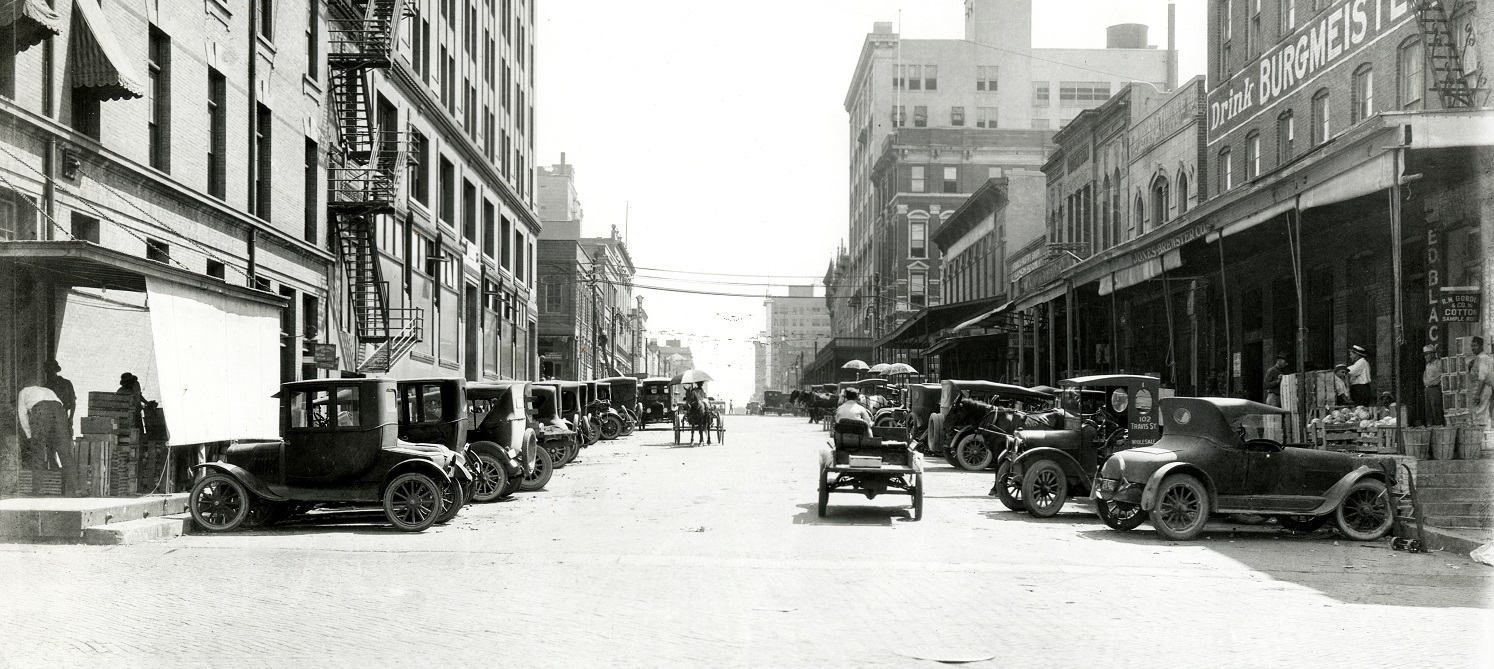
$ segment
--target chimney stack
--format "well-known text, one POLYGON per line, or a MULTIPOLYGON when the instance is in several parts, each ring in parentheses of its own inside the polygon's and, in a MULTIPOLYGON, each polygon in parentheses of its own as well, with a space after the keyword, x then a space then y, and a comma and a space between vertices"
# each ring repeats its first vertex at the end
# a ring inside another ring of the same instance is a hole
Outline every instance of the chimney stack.
POLYGON ((1176 46, 1176 4, 1170 1, 1168 7, 1167 50, 1167 82, 1168 90, 1176 90, 1178 86, 1179 70, 1176 46))

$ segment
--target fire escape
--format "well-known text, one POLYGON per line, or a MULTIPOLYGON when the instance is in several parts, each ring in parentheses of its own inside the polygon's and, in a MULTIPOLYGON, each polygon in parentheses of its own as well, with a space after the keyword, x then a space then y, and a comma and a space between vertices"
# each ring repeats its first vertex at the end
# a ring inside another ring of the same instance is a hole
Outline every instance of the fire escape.
POLYGON ((341 155, 329 168, 329 215, 336 237, 336 250, 346 276, 358 349, 355 364, 359 372, 387 372, 422 339, 423 312, 418 308, 390 308, 388 282, 383 280, 378 258, 376 231, 378 217, 397 215, 400 178, 406 168, 407 156, 400 133, 376 129, 371 92, 371 72, 392 66, 397 25, 403 10, 404 0, 330 0, 328 63, 332 106, 341 139, 341 155))
POLYGON ((1466 43, 1461 43, 1451 24, 1450 16, 1457 14, 1466 3, 1461 0, 1453 0, 1451 12, 1442 0, 1424 0, 1416 5, 1418 20, 1431 73, 1431 90, 1438 93, 1443 107, 1447 109, 1470 109, 1476 106, 1474 96, 1481 88, 1470 84, 1465 73, 1462 54, 1465 47, 1471 45, 1473 37, 1470 31, 1466 43))

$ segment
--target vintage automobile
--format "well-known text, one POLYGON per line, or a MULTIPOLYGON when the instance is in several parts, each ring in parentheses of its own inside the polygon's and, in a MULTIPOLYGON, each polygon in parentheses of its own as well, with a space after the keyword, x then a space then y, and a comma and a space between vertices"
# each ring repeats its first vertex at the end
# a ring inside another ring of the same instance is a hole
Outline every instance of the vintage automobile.
POLYGON ((562 417, 561 412, 560 390, 555 386, 544 382, 531 385, 530 396, 538 446, 549 454, 554 469, 560 469, 573 460, 580 448, 578 438, 572 424, 562 417))
POLYGON ((1111 455, 1102 466, 1092 494, 1103 521, 1116 530, 1134 529, 1145 516, 1162 536, 1172 540, 1189 540, 1199 535, 1212 514, 1249 514, 1273 516, 1288 529, 1313 530, 1333 519, 1339 532, 1353 541, 1374 541, 1389 532, 1395 520, 1395 504, 1388 489, 1395 484, 1396 468, 1392 459, 1284 445, 1286 410, 1242 399, 1167 397, 1159 401, 1163 435, 1151 446, 1133 448, 1111 455))
POLYGON ((924 442, 927 438, 927 433, 932 415, 939 413, 942 385, 938 383, 921 383, 907 385, 908 401, 908 410, 904 423, 910 430, 910 437, 917 442, 924 442))
POLYGON ((993 492, 1010 510, 1024 510, 1036 517, 1050 517, 1057 514, 1071 496, 1089 496, 1097 470, 1111 454, 1121 450, 1154 444, 1161 433, 1156 401, 1163 392, 1158 377, 1116 374, 1081 377, 1059 381, 1062 429, 1020 429, 998 464, 993 492))
MULTIPOLYGON (((465 381, 458 378, 434 377, 430 378, 400 379, 396 383, 400 406, 398 438, 405 442, 439 444, 459 454, 459 460, 470 474, 473 470, 468 445, 468 437, 472 423, 465 397, 465 381)), ((461 483, 465 497, 461 504, 472 502, 476 487, 475 473, 472 479, 461 483)), ((449 521, 460 507, 448 504, 436 523, 441 524, 449 521)), ((449 503, 457 489, 450 486, 444 493, 444 500, 449 503)))
POLYGON ((827 514, 829 495, 833 493, 863 494, 868 500, 886 494, 912 496, 913 520, 921 520, 923 510, 924 476, 913 450, 908 447, 907 428, 875 428, 862 421, 844 418, 836 423, 832 435, 830 461, 821 463, 818 480, 818 516, 824 518, 827 514), (872 437, 865 435, 870 429, 872 437))
POLYGON ((788 400, 788 394, 778 391, 774 391, 768 390, 763 392, 763 401, 761 402, 760 411, 763 415, 771 414, 776 415, 781 415, 785 413, 793 413, 794 409, 788 400))
POLYGON ((601 425, 602 405, 599 401, 600 395, 599 381, 593 380, 579 382, 581 387, 581 411, 582 419, 585 429, 582 433, 585 438, 583 445, 588 446, 593 445, 602 439, 601 425))
MULTIPOLYGON (((549 482, 554 466, 549 452, 538 447, 537 430, 530 426, 531 383, 523 381, 502 381, 498 382, 468 382, 467 397, 474 427, 468 433, 469 449, 477 459, 501 465, 503 478, 499 487, 485 495, 473 496, 477 501, 486 502, 509 496, 520 489, 529 492, 541 489, 549 482)), ((475 474, 481 491, 485 467, 475 474)))
POLYGON ((643 380, 640 385, 641 396, 640 401, 639 429, 645 429, 649 424, 668 423, 673 423, 673 401, 671 395, 671 380, 667 378, 651 377, 643 380))
POLYGON ((555 388, 558 395, 560 416, 567 421, 575 433, 576 448, 569 458, 562 461, 561 467, 574 459, 580 448, 583 448, 594 442, 588 440, 589 418, 583 411, 586 388, 583 383, 572 381, 550 381, 539 384, 555 388))
POLYGON ((1046 408, 1055 398, 1050 394, 1016 385, 980 380, 943 380, 941 384, 938 417, 930 420, 940 428, 938 434, 930 433, 931 454, 942 454, 952 466, 969 471, 979 471, 993 466, 997 461, 997 456, 1006 448, 1008 437, 1021 427, 1026 416, 1046 408))
MULTIPOLYGON (((282 439, 233 444, 217 460, 197 466, 200 475, 187 500, 195 523, 206 532, 223 532, 262 523, 321 505, 356 506, 381 504, 386 518, 399 531, 422 531, 438 521, 447 509, 442 496, 451 497, 453 484, 470 485, 472 478, 457 452, 439 443, 412 443, 399 439, 401 406, 396 380, 381 378, 307 380, 283 384, 279 393, 282 439)), ((445 401, 438 392, 425 406, 443 413, 445 401)))
POLYGON ((749 401, 745 408, 746 415, 764 415, 762 403, 757 401, 749 401))
POLYGON ((629 435, 636 429, 639 412, 638 389, 638 379, 631 377, 611 377, 601 381, 607 387, 605 399, 609 408, 603 412, 601 425, 602 435, 605 440, 629 435))

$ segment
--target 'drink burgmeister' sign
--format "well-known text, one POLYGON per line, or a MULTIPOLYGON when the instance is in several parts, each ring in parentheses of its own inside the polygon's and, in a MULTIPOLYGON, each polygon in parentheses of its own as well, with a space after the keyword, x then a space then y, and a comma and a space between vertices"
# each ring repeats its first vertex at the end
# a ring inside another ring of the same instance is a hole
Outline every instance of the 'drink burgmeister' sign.
MULTIPOLYGON (((1246 123, 1273 103, 1305 87, 1321 74, 1348 60, 1368 45, 1414 17, 1414 0, 1336 0, 1323 12, 1311 17, 1304 16, 1312 3, 1297 2, 1298 15, 1308 20, 1289 36, 1268 49, 1255 61, 1230 78, 1226 84, 1213 88, 1208 95, 1208 139, 1210 143, 1246 123)), ((1248 29, 1241 16, 1236 16, 1231 48, 1237 53, 1245 47, 1244 33, 1248 29)), ((1351 66, 1327 74, 1335 80, 1347 82, 1353 74, 1351 66)))

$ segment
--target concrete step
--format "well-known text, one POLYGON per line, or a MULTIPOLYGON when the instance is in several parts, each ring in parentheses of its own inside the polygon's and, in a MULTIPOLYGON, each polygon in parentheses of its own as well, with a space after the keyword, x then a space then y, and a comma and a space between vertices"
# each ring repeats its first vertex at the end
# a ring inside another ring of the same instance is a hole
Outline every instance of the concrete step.
POLYGON ((1434 526, 1446 528, 1459 528, 1485 530, 1494 530, 1494 516, 1470 516, 1448 515, 1437 515, 1427 514, 1425 518, 1426 523, 1434 526))
POLYGON ((1447 474, 1458 474, 1481 473, 1494 475, 1494 460, 1488 459, 1478 459, 1476 460, 1420 460, 1417 465, 1417 473, 1421 476, 1447 474))
POLYGON ((1486 529, 1471 529, 1425 526, 1424 543, 1427 548, 1467 556, 1474 550, 1481 546, 1494 540, 1494 530, 1486 529))
POLYGON ((1494 489, 1478 487, 1418 487, 1417 491, 1419 499, 1423 503, 1458 502, 1485 502, 1494 501, 1494 489))
POLYGON ((191 532, 193 522, 189 513, 181 513, 89 527, 83 530, 83 543, 94 545, 124 545, 137 544, 155 540, 171 539, 191 532))
POLYGON ((182 513, 186 511, 188 494, 178 494, 123 498, 65 498, 61 497, 17 498, 0 500, 0 542, 78 542, 82 540, 84 528, 182 513))
POLYGON ((1486 490, 1494 491, 1494 474, 1482 473, 1445 473, 1431 476, 1425 475, 1417 476, 1415 480, 1417 485, 1422 488, 1480 488, 1486 490))
POLYGON ((1422 501, 1423 512, 1428 516, 1489 516, 1494 517, 1494 502, 1483 501, 1461 502, 1432 502, 1422 501))

